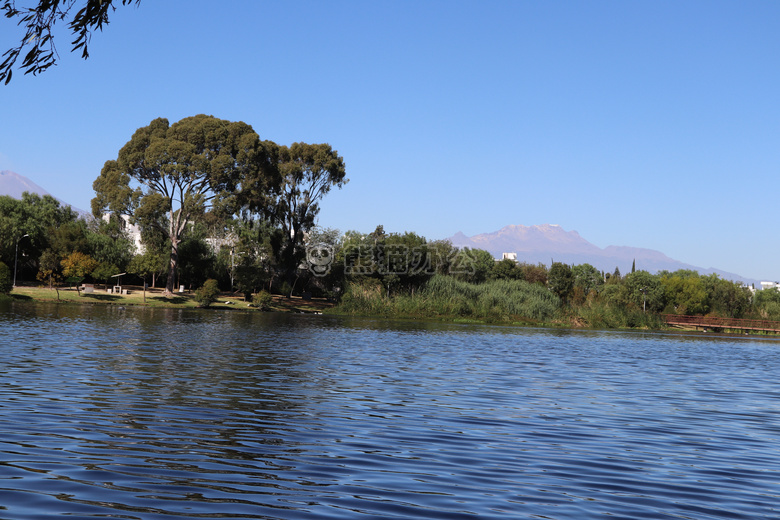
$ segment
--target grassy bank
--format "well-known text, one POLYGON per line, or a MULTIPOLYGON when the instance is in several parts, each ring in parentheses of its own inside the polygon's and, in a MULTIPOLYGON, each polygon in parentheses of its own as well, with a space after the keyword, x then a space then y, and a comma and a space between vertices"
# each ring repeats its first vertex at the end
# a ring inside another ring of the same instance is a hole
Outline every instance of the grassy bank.
POLYGON ((559 306, 559 299, 543 287, 522 281, 500 280, 477 285, 459 281, 447 276, 435 276, 415 295, 397 295, 390 298, 385 297, 382 287, 373 281, 349 286, 341 302, 333 311, 340 314, 453 321, 468 322, 537 324, 552 322, 559 306))
MULTIPOLYGON (((322 312, 332 314, 408 319, 423 319, 467 323, 506 324, 603 329, 664 329, 664 324, 657 316, 622 307, 600 304, 571 307, 561 306, 559 298, 543 287, 522 281, 499 280, 480 284, 471 284, 446 276, 435 276, 415 295, 396 295, 388 299, 381 285, 375 280, 364 280, 363 283, 350 285, 340 303, 336 305, 323 299, 304 300, 298 297, 291 298, 275 295, 268 310, 279 312, 322 312)), ((142 287, 127 286, 128 294, 110 294, 103 288, 91 293, 77 292, 75 288, 48 289, 43 287, 19 286, 6 298, 15 301, 51 302, 62 304, 112 305, 169 308, 199 308, 193 291, 178 293, 169 299, 164 296, 162 289, 148 289, 145 295, 142 287)), ((243 295, 222 293, 219 299, 209 307, 216 310, 239 310, 261 312, 244 301, 243 295)))
MULTIPOLYGON (((112 294, 103 289, 97 289, 92 293, 79 292, 74 288, 51 289, 40 287, 17 286, 7 298, 17 301, 35 301, 65 304, 97 304, 170 308, 199 308, 193 291, 187 291, 166 299, 161 289, 148 289, 145 295, 142 287, 127 286, 128 294, 112 294)), ((297 297, 289 298, 275 295, 268 310, 282 312, 320 312, 333 306, 333 304, 321 299, 305 300, 297 297)), ((211 304, 210 308, 221 310, 239 309, 257 311, 254 307, 250 307, 241 295, 222 293, 216 303, 211 304)))
POLYGON ((499 280, 478 284, 462 282, 448 276, 435 276, 415 295, 396 295, 388 298, 380 284, 375 280, 350 285, 339 305, 329 312, 359 316, 373 316, 408 319, 431 319, 443 321, 514 324, 601 329, 666 329, 663 322, 657 315, 624 306, 588 303, 573 307, 561 304, 560 299, 544 287, 518 280, 499 280))

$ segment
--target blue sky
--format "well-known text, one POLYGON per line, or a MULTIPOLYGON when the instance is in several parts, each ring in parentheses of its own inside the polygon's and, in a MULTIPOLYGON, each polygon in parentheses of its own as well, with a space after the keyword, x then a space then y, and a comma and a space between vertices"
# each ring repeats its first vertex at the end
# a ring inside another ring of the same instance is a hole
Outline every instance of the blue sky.
MULTIPOLYGON (((282 144, 328 142, 344 157, 350 182, 324 199, 319 225, 370 232, 380 223, 389 231, 414 231, 430 239, 495 231, 508 224, 558 224, 599 246, 620 245, 657 249, 682 262, 734 272, 753 278, 780 280, 780 246, 775 208, 780 185, 780 3, 773 1, 536 1, 267 1, 143 0, 138 7, 119 7, 105 31, 92 37, 90 60, 70 52, 68 33, 58 33, 59 65, 36 77, 17 74, 9 85, 0 87, 0 169, 20 173, 75 206, 89 210, 93 181, 137 128, 160 116, 173 121, 200 113, 250 123, 261 137, 282 144)), ((8 49, 17 34, 7 21, 1 21, 0 45, 8 49)))

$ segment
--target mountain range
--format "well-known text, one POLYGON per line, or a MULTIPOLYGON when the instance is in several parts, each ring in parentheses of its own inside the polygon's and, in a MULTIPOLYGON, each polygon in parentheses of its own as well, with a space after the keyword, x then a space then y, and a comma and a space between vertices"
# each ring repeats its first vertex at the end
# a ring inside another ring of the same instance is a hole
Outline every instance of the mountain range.
MULTIPOLYGON (((622 246, 609 246, 602 249, 584 239, 575 231, 566 231, 558 225, 545 224, 532 226, 516 225, 509 225, 495 232, 479 234, 469 237, 459 232, 448 239, 454 246, 486 250, 497 258, 501 258, 503 253, 516 253, 518 261, 532 263, 542 263, 549 265, 553 260, 571 264, 589 263, 600 270, 612 273, 616 267, 624 274, 629 273, 635 262, 636 268, 653 273, 663 270, 674 271, 680 269, 694 270, 702 274, 716 273, 723 278, 758 286, 760 281, 712 268, 702 268, 675 260, 658 251, 643 248, 622 246)), ((24 191, 38 194, 42 196, 51 194, 26 177, 11 171, 0 171, 0 195, 7 195, 19 199, 24 191)), ((74 207, 79 214, 89 217, 89 213, 74 207)), ((62 204, 69 205, 61 200, 62 204)))
POLYGON ((644 270, 653 273, 664 270, 673 271, 684 269, 694 270, 702 274, 717 274, 722 278, 759 286, 760 281, 712 268, 701 268, 673 259, 658 251, 644 248, 621 246, 611 246, 601 248, 589 242, 574 231, 565 231, 561 226, 550 224, 528 226, 520 225, 509 225, 495 232, 480 234, 469 237, 459 232, 448 239, 454 246, 486 250, 496 258, 502 258, 503 253, 516 253, 519 262, 550 264, 556 261, 574 265, 588 263, 600 270, 611 273, 618 268, 622 274, 629 273, 635 263, 636 270, 644 270))
MULTIPOLYGON (((12 171, 4 170, 0 172, 0 195, 7 195, 20 200, 24 192, 35 193, 41 196, 52 194, 38 185, 28 178, 12 171)), ((90 213, 75 207, 55 197, 63 206, 69 206, 81 216, 86 217, 90 217, 90 213)))
POLYGON ((0 195, 7 195, 20 200, 24 191, 37 194, 42 195, 52 195, 44 189, 33 182, 29 179, 12 171, 0 171, 0 195))

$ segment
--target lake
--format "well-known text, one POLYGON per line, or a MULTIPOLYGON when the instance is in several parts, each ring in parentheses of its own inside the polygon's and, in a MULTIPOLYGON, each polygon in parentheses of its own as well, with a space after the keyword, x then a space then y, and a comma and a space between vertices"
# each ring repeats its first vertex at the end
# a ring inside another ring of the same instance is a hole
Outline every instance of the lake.
POLYGON ((184 518, 316 519, 425 518, 452 519, 745 519, 780 518, 780 344, 775 340, 678 334, 554 330, 391 321, 306 315, 11 303, 0 308, 0 520, 55 518, 179 519, 184 518))

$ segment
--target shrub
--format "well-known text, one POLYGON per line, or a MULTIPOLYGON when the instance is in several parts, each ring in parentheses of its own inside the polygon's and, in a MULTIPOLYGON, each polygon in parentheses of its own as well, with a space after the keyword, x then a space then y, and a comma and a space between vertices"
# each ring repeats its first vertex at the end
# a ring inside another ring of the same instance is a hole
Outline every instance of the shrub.
POLYGON ((4 263, 0 261, 0 294, 6 294, 10 293, 13 287, 12 284, 11 273, 9 267, 4 263))
POLYGON ((254 295, 252 305, 262 310, 266 310, 269 308, 273 298, 271 294, 264 290, 254 295))
POLYGON ((196 301, 203 307, 208 307, 218 299, 219 294, 218 281, 213 279, 208 279, 201 288, 197 289, 195 295, 196 301))

